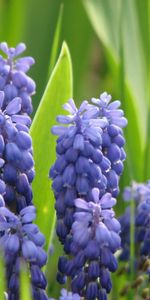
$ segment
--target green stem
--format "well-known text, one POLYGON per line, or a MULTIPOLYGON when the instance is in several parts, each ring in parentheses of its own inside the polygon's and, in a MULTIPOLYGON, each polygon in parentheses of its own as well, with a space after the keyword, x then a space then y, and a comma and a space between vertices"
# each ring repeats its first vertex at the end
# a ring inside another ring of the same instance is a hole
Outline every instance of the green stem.
MULTIPOLYGON (((135 214, 135 201, 133 200, 131 200, 130 209, 130 282, 133 282, 135 276, 134 272, 135 274, 134 268, 135 270, 134 266, 135 254, 135 228, 134 224, 135 214)), ((132 289, 129 294, 129 299, 132 300, 134 299, 134 292, 132 289)))

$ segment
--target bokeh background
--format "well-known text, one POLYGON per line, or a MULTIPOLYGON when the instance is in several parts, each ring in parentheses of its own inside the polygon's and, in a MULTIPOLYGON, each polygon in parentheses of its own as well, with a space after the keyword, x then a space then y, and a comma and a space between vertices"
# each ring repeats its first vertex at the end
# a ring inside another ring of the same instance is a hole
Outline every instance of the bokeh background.
MULTIPOLYGON (((150 0, 145 0, 41 0, 0 0, 0 41, 7 41, 10 46, 14 46, 19 42, 25 42, 27 46, 26 54, 34 57, 36 62, 29 74, 36 81, 37 89, 36 95, 33 97, 34 115, 37 108, 49 78, 49 65, 58 18, 61 25, 58 41, 57 57, 59 54, 63 40, 67 42, 71 55, 73 67, 73 92, 74 98, 77 104, 84 99, 88 99, 92 97, 99 97, 99 94, 106 90, 115 99, 120 99, 128 121, 128 125, 125 131, 126 143, 127 161, 125 165, 125 171, 120 184, 122 190, 125 185, 129 184, 132 180, 143 181, 150 178, 150 0)), ((118 215, 124 210, 124 205, 120 195, 120 199, 118 203, 116 211, 118 215)))

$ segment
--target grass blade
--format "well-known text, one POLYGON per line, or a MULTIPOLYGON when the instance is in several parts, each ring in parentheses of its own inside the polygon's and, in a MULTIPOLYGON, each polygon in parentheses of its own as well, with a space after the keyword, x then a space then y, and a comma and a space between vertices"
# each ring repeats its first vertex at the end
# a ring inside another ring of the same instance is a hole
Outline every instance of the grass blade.
POLYGON ((28 266, 24 263, 21 264, 20 281, 20 299, 23 300, 32 300, 31 292, 31 288, 30 283, 29 275, 27 267, 28 266))
POLYGON ((6 291, 6 286, 5 275, 5 271, 4 260, 3 255, 0 251, 0 298, 1 300, 5 300, 4 291, 6 291))
POLYGON ((50 128, 56 123, 56 115, 61 113, 62 109, 62 104, 72 96, 72 68, 70 56, 68 48, 64 41, 62 48, 59 58, 56 65, 50 78, 43 96, 36 114, 32 124, 31 131, 31 135, 33 140, 33 144, 35 164, 36 175, 35 179, 33 183, 33 187, 34 203, 37 209, 37 219, 36 221, 41 230, 44 234, 46 238, 46 248, 48 248, 49 240, 53 228, 54 208, 54 202, 53 193, 50 188, 50 182, 48 176, 50 167, 53 163, 55 159, 55 139, 50 132, 50 128))
MULTIPOLYGON (((143 85, 145 74, 145 63, 143 54, 141 50, 140 39, 138 35, 139 31, 138 30, 137 16, 133 8, 135 4, 133 1, 116 1, 115 4, 110 0, 97 0, 93 1, 87 0, 83 1, 85 9, 93 27, 104 46, 104 49, 114 81, 118 83, 116 87, 116 93, 117 97, 121 87, 120 95, 125 114, 128 120, 128 125, 125 131, 126 135, 126 139, 127 151, 130 169, 136 181, 143 180, 144 175, 143 168, 143 150, 145 146, 146 118, 145 119, 146 111, 146 101, 141 101, 141 99, 145 99, 145 85, 143 85), (120 61, 120 25, 123 21, 120 18, 120 3, 122 3, 124 12, 124 23, 122 37, 122 46, 124 53, 124 66, 122 66, 122 61, 120 61), (122 75, 118 80, 118 73, 124 72, 124 76, 123 91, 122 88, 122 75), (135 64, 138 70, 135 75, 135 64), (136 55, 132 56, 134 48, 136 55), (129 29, 131 33, 129 36, 129 29), (134 44, 132 41, 133 37, 134 44)), ((130 182, 129 172, 126 172, 126 181, 130 182)))
POLYGON ((52 47, 50 60, 49 75, 50 77, 51 72, 53 69, 56 62, 58 51, 60 38, 61 30, 62 21, 63 13, 63 4, 61 4, 59 13, 57 23, 55 32, 54 37, 54 39, 52 47))

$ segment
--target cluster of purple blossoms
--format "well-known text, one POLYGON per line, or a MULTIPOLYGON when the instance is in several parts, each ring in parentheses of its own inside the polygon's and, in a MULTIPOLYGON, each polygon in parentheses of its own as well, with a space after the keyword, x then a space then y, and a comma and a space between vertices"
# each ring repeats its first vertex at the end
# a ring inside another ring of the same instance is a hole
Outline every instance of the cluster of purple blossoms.
POLYGON ((93 299, 107 299, 107 293, 109 293, 112 287, 110 272, 116 271, 118 265, 114 254, 120 247, 121 242, 119 237, 120 227, 119 222, 115 219, 115 215, 112 207, 115 205, 116 201, 111 194, 107 193, 99 199, 99 188, 92 188, 92 198, 90 202, 88 202, 80 198, 75 199, 76 211, 74 217, 74 222, 72 226, 72 233, 73 239, 70 247, 71 249, 72 260, 67 260, 66 264, 60 257, 59 263, 61 268, 61 271, 71 277, 71 281, 72 291, 80 294, 88 300, 93 299))
POLYGON ((9 102, 13 100, 14 98, 18 97, 22 99, 21 104, 21 113, 24 114, 24 113, 31 114, 32 110, 32 104, 31 97, 35 92, 35 83, 26 73, 34 63, 34 59, 31 57, 16 58, 25 51, 26 47, 24 43, 18 44, 16 48, 9 48, 6 42, 2 42, 0 45, 0 49, 6 57, 0 56, 0 90, 4 92, 5 96, 2 108, 5 109, 9 102))
POLYGON ((4 92, 0 91, 0 164, 1 170, 0 179, 5 182, 5 191, 4 198, 6 205, 17 212, 18 212, 24 207, 32 203, 32 196, 31 183, 34 177, 34 162, 32 156, 32 143, 31 138, 28 132, 28 127, 30 124, 30 118, 26 115, 20 115, 21 105, 21 99, 17 97, 10 101, 4 110, 2 109, 5 97, 4 92))
POLYGON ((31 121, 29 116, 32 111, 32 106, 31 97, 35 92, 35 82, 26 74, 30 67, 34 62, 32 57, 17 58, 26 48, 23 43, 18 44, 16 48, 9 48, 6 42, 0 43, 0 49, 4 54, 5 57, 0 56, 0 162, 1 172, 0 177, 6 184, 4 198, 7 206, 18 212, 26 206, 32 204, 32 196, 31 183, 34 177, 34 162, 32 156, 32 142, 29 133, 29 128, 31 121))
POLYGON ((0 232, 1 236, 0 241, 0 245, 1 249, 3 249, 6 267, 6 271, 8 283, 8 292, 7 290, 9 300, 19 300, 19 276, 20 272, 21 262, 24 261, 28 264, 31 276, 32 289, 33 295, 33 299, 40 300, 44 300, 48 299, 45 293, 46 283, 46 278, 41 269, 46 262, 47 256, 45 252, 42 247, 43 247, 45 240, 43 235, 39 231, 38 227, 31 222, 36 218, 35 207, 33 206, 29 206, 25 208, 20 211, 19 215, 16 215, 9 210, 4 206, 0 206, 0 232))
POLYGON ((116 201, 113 197, 117 195, 119 191, 119 177, 123 170, 123 161, 125 158, 125 153, 123 147, 125 141, 123 135, 121 127, 125 126, 127 122, 123 115, 123 111, 118 109, 120 105, 120 101, 115 101, 109 104, 110 96, 105 93, 100 96, 100 100, 92 98, 92 102, 98 106, 89 103, 85 100, 78 110, 72 98, 64 107, 71 114, 67 116, 58 116, 57 121, 65 126, 53 126, 52 133, 58 135, 56 150, 57 154, 57 159, 50 171, 50 175, 53 180, 53 188, 56 200, 57 226, 56 230, 60 240, 64 247, 65 253, 71 255, 73 259, 69 259, 65 256, 59 257, 57 279, 60 283, 64 283, 67 275, 71 277, 71 281, 72 291, 87 299, 107 299, 107 295, 110 291, 112 286, 110 277, 110 273, 116 270, 117 266, 117 262, 114 254, 116 250, 120 248, 120 236, 119 238, 120 227, 119 222, 115 219, 115 215, 112 208, 116 201))
POLYGON ((111 95, 110 95, 105 92, 101 94, 99 99, 92 98, 92 102, 99 108, 98 117, 102 118, 106 118, 108 123, 103 129, 102 140, 102 151, 109 166, 109 167, 106 171, 106 176, 108 184, 107 185, 107 191, 111 193, 116 198, 119 193, 119 178, 124 170, 123 161, 125 160, 126 156, 125 152, 123 148, 125 141, 123 134, 122 128, 127 125, 127 120, 124 116, 123 110, 119 109, 120 105, 120 101, 116 100, 110 103, 111 99, 111 95))
MULTIPOLYGON (((140 242, 140 255, 144 260, 150 258, 150 182, 147 182, 147 184, 143 185, 143 193, 141 201, 140 200, 137 206, 137 210, 135 220, 135 225, 139 233, 139 237, 138 241, 140 242)), ((148 266, 148 272, 150 275, 150 266, 148 266)))
MULTIPOLYGON (((134 220, 133 220, 135 228, 135 233, 134 240, 135 244, 138 244, 144 242, 145 237, 146 229, 149 225, 148 224, 149 217, 148 204, 150 196, 150 184, 149 182, 145 183, 139 183, 133 182, 131 186, 132 187, 127 187, 124 189, 123 196, 124 201, 130 203, 131 200, 135 202, 134 216, 134 220), (143 211, 143 208, 145 208, 145 211, 143 211)), ((130 208, 130 204, 126 209, 124 215, 120 216, 119 221, 121 225, 121 238, 122 250, 120 256, 120 260, 123 261, 129 261, 130 255, 130 227, 131 223, 130 208)), ((147 248, 148 252, 150 249, 147 248)), ((142 254, 142 250, 141 248, 141 252, 142 254)))
POLYGON ((90 201, 90 192, 92 188, 96 186, 100 188, 102 194, 104 193, 106 188, 107 182, 106 178, 102 172, 102 166, 104 165, 103 169, 107 167, 101 151, 102 135, 102 130, 100 126, 104 126, 107 120, 96 120, 92 118, 97 112, 97 107, 91 107, 88 109, 89 105, 87 101, 83 102, 78 111, 72 99, 63 107, 71 113, 71 116, 58 116, 57 119, 60 123, 69 124, 69 126, 55 126, 52 128, 52 132, 59 135, 56 148, 57 155, 57 159, 50 171, 50 175, 53 180, 53 187, 56 199, 56 204, 55 206, 57 214, 57 233, 62 243, 64 244, 67 252, 69 235, 73 221, 75 208, 74 199, 80 195, 90 201))
MULTIPOLYGON (((131 288, 138 288, 142 299, 149 299, 149 293, 150 291, 148 287, 149 282, 150 270, 150 183, 149 181, 145 183, 139 183, 133 182, 132 187, 126 187, 124 191, 123 197, 125 201, 130 201, 128 202, 134 201, 134 217, 132 221, 134 226, 134 241, 135 247, 134 260, 134 264, 135 280, 129 284, 128 288, 125 287, 123 290, 123 294, 127 294, 131 288)), ((125 212, 119 219, 121 226, 121 238, 122 250, 120 256, 120 260, 126 262, 125 268, 123 267, 121 271, 125 270, 130 272, 130 242, 131 244, 130 238, 131 218, 130 214, 132 209, 128 206, 125 212)))
POLYGON ((33 299, 38 300, 47 300, 48 298, 45 292, 46 284, 46 279, 41 269, 46 262, 47 256, 43 248, 45 240, 38 228, 33 222, 36 216, 35 208, 32 204, 32 194, 31 183, 34 177, 34 163, 32 155, 32 142, 29 133, 29 127, 31 123, 29 115, 32 111, 31 95, 35 92, 35 82, 25 74, 34 62, 31 57, 27 57, 16 59, 25 49, 25 45, 21 43, 15 48, 8 48, 7 43, 1 43, 0 48, 5 54, 7 58, 0 57, 0 170, 1 168, 0 177, 0 247, 4 254, 6 267, 8 300, 19 300, 19 276, 21 268, 21 262, 24 261, 27 263, 29 271, 31 275, 31 280, 33 299))

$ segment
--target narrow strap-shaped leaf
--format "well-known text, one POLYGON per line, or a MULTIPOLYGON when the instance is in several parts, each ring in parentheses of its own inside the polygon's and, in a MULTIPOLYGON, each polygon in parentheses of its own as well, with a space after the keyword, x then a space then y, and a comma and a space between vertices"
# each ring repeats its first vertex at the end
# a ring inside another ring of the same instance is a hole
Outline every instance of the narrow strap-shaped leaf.
MULTIPOLYGON (((124 86, 124 91, 125 95, 124 99, 120 99, 122 102, 128 122, 127 130, 125 130, 127 142, 127 154, 129 161, 129 165, 135 179, 138 180, 143 180, 143 151, 145 140, 146 118, 144 118, 146 111, 145 89, 145 85, 142 85, 145 74, 145 63, 143 53, 141 49, 139 36, 134 32, 138 33, 137 16, 133 8, 135 4, 133 1, 115 1, 115 6, 113 1, 109 0, 97 0, 93 1, 87 0, 83 1, 86 11, 93 27, 104 46, 104 50, 111 70, 114 77, 114 84, 116 81, 116 73, 118 73, 118 68, 122 68, 120 60, 120 22, 122 22, 119 17, 120 11, 120 3, 122 3, 124 11, 124 24, 122 41, 122 45, 124 52, 124 64, 123 68, 125 85, 124 86), (137 54, 133 55, 133 48, 137 54), (135 64, 138 69, 135 73, 135 64), (129 30, 131 31, 129 35, 129 30)), ((122 85, 122 78, 119 78, 118 83, 122 85)), ((120 90, 116 90, 116 94, 117 96, 120 90)), ((130 178, 126 176, 129 183, 130 178)))
POLYGON ((50 132, 51 127, 56 123, 56 115, 61 114, 62 109, 61 108, 64 102, 69 99, 72 95, 72 68, 70 56, 68 48, 64 41, 60 55, 52 74, 50 78, 36 114, 31 128, 31 135, 33 140, 33 144, 35 164, 36 175, 35 179, 33 183, 33 187, 34 203, 37 209, 37 219, 36 221, 46 238, 46 248, 48 247, 49 239, 51 233, 54 215, 54 202, 53 193, 50 188, 50 181, 48 177, 49 173, 50 166, 54 163, 55 157, 55 139, 50 132))
POLYGON ((61 29, 63 13, 63 4, 61 4, 58 17, 56 28, 54 35, 54 39, 52 47, 50 59, 49 74, 50 75, 56 62, 58 51, 59 44, 60 40, 61 29))
POLYGON ((6 290, 6 284, 5 273, 4 258, 2 253, 0 251, 0 299, 3 300, 5 299, 4 293, 6 290))
POLYGON ((28 273, 27 267, 25 263, 23 263, 21 264, 20 281, 20 299, 23 300, 32 300, 31 289, 29 275, 29 271, 28 273))
MULTIPOLYGON (((145 4, 146 10, 146 16, 145 18, 147 22, 146 24, 147 34, 145 43, 146 45, 145 52, 147 55, 146 54, 147 68, 147 85, 148 91, 147 95, 148 101, 148 118, 147 125, 146 140, 146 144, 144 156, 145 158, 144 171, 145 178, 143 179, 148 180, 150 177, 150 1, 147 0, 145 4)), ((142 4, 141 2, 140 0, 140 4, 142 4)), ((143 22, 143 17, 142 20, 143 22)), ((141 6, 140 7, 141 9, 141 6)))

